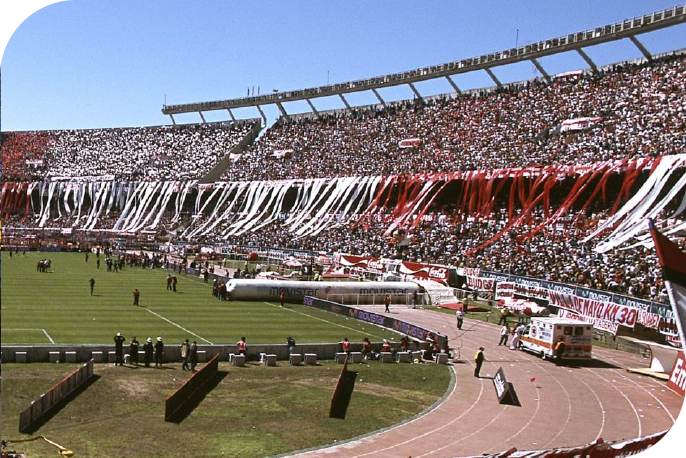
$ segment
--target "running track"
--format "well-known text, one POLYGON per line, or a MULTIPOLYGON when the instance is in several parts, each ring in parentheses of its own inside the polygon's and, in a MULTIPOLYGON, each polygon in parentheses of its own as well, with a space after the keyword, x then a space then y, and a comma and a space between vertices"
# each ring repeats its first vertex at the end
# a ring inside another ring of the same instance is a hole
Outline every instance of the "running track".
MULTIPOLYGON (((594 347, 594 358, 601 363, 588 367, 559 367, 534 355, 497 346, 500 326, 466 319, 461 332, 456 329, 454 315, 396 307, 392 309, 392 316, 444 333, 449 337, 451 348, 460 347, 460 361, 450 366, 456 376, 455 387, 436 408, 413 420, 348 442, 292 455, 302 457, 348 458, 358 457, 373 458, 408 457, 419 458, 465 456, 504 451, 514 446, 519 450, 544 449, 554 447, 583 445, 601 437, 605 440, 630 438, 662 431, 672 426, 681 408, 684 399, 665 386, 666 382, 627 372, 625 367, 647 367, 647 360, 638 355, 594 347), (481 371, 482 377, 492 376, 502 366, 508 380, 513 383, 522 407, 499 405, 491 378, 473 378, 473 356, 479 346, 485 347, 486 360, 481 371)), ((382 314, 382 306, 364 308, 382 314)))

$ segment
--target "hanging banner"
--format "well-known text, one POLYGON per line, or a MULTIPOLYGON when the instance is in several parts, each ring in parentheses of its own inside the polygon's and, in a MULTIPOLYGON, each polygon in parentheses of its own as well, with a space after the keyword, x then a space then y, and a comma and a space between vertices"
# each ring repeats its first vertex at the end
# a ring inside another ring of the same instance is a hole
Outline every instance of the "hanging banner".
POLYGON ((399 267, 398 272, 403 275, 412 279, 421 280, 431 280, 446 284, 447 284, 449 277, 449 268, 444 266, 418 263, 407 261, 402 261, 399 267))
POLYGON ((564 309, 573 312, 583 317, 583 321, 596 320, 607 321, 614 324, 633 328, 636 323, 638 313, 637 309, 624 306, 604 301, 586 298, 575 295, 558 293, 554 291, 548 291, 549 295, 549 304, 560 308, 560 314, 564 309))
POLYGON ((496 282, 495 299, 497 301, 503 299, 503 300, 512 298, 514 297, 516 284, 512 282, 496 282))
POLYGON ((492 292, 495 286, 495 280, 491 278, 479 277, 467 276, 467 286, 471 289, 479 291, 485 291, 492 292))
POLYGON ((618 330, 619 325, 610 321, 581 315, 564 309, 560 309, 558 315, 561 318, 565 318, 583 322, 591 324, 597 329, 612 333, 614 335, 616 335, 618 330))

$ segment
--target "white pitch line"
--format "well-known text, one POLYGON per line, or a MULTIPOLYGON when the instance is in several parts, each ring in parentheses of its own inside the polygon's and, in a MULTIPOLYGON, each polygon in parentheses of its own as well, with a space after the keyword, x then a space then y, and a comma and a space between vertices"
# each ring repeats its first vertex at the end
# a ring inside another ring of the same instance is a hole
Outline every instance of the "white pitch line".
MULTIPOLYGON (((284 309, 290 312, 298 314, 317 320, 321 321, 343 328, 348 329, 357 333, 361 333, 361 330, 349 327, 321 318, 310 315, 294 310, 284 307, 284 309)), ((275 307, 282 308, 278 305, 267 302, 263 302, 266 304, 275 307)), ((372 334, 368 334, 372 337, 375 337, 381 339, 384 337, 372 334)), ((368 323, 371 324, 373 323, 368 323)), ((383 328, 386 329, 388 328, 383 328)))
POLYGON ((45 335, 50 341, 53 344, 55 344, 54 340, 52 339, 45 329, 42 329, 42 331, 45 335))
POLYGON ((215 345, 213 343, 206 339, 194 333, 161 315, 147 308, 146 309, 147 311, 156 316, 171 324, 176 327, 206 342, 211 345, 215 345))
POLYGON ((2 330, 5 331, 42 331, 48 339, 53 344, 55 344, 54 340, 52 339, 45 329, 41 328, 6 328, 2 330))

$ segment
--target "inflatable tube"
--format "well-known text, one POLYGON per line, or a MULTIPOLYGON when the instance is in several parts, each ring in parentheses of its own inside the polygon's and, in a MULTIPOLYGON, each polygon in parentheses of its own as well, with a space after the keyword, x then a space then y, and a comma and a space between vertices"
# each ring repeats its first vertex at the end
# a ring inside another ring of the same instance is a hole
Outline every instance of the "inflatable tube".
POLYGON ((419 285, 409 282, 338 282, 304 281, 290 281, 259 279, 231 279, 227 286, 228 300, 251 301, 279 301, 279 296, 282 291, 285 295, 284 300, 288 302, 301 302, 305 295, 333 301, 350 303, 357 300, 359 295, 365 295, 378 304, 383 303, 383 298, 390 294, 392 303, 407 303, 409 295, 415 292, 419 292, 419 285))

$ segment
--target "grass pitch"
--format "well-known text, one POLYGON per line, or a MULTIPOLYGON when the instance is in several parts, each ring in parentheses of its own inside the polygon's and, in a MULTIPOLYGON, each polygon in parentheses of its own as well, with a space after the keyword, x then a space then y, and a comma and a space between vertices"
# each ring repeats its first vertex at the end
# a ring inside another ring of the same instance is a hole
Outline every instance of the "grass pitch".
MULTIPOLYGON (((449 387, 452 373, 447 366, 432 364, 383 364, 376 362, 350 365, 349 369, 359 373, 345 421, 328 418, 329 401, 342 366, 327 361, 318 366, 291 367, 281 363, 277 368, 251 364, 241 369, 220 362, 223 378, 190 415, 178 424, 164 422, 164 399, 183 383, 189 372, 180 371, 179 363, 164 369, 117 367, 105 364, 95 365, 95 372, 99 378, 74 398, 36 432, 75 452, 75 456, 102 457, 237 457, 244 458, 268 456, 333 443, 384 428, 416 415, 440 399, 449 387)), ((35 363, 31 364, 5 364, 2 382, 2 415, 3 439, 20 440, 28 437, 18 433, 18 413, 32 399, 78 366, 68 364, 35 363)), ((57 456, 57 449, 42 441, 11 444, 32 457, 57 456)))
POLYGON ((107 272, 102 254, 100 270, 96 268, 96 256, 91 254, 87 263, 83 253, 54 253, 34 252, 9 258, 7 251, 2 253, 4 268, 2 282, 2 345, 21 344, 111 344, 115 332, 121 332, 128 339, 135 335, 140 340, 150 337, 162 336, 166 343, 176 343, 188 338, 202 344, 236 343, 241 336, 246 336, 248 343, 284 343, 290 334, 298 343, 336 342, 347 336, 352 341, 361 341, 365 336, 376 342, 385 338, 399 340, 399 334, 362 322, 298 304, 288 304, 283 309, 277 303, 225 301, 218 301, 211 294, 211 285, 203 282, 200 278, 178 275, 178 293, 166 290, 166 270, 129 267, 118 273, 107 272), (51 258, 53 273, 36 272, 36 263, 43 258, 51 258), (140 307, 133 306, 133 288, 140 290, 140 307), (95 278, 94 296, 90 296, 89 280, 95 278))

